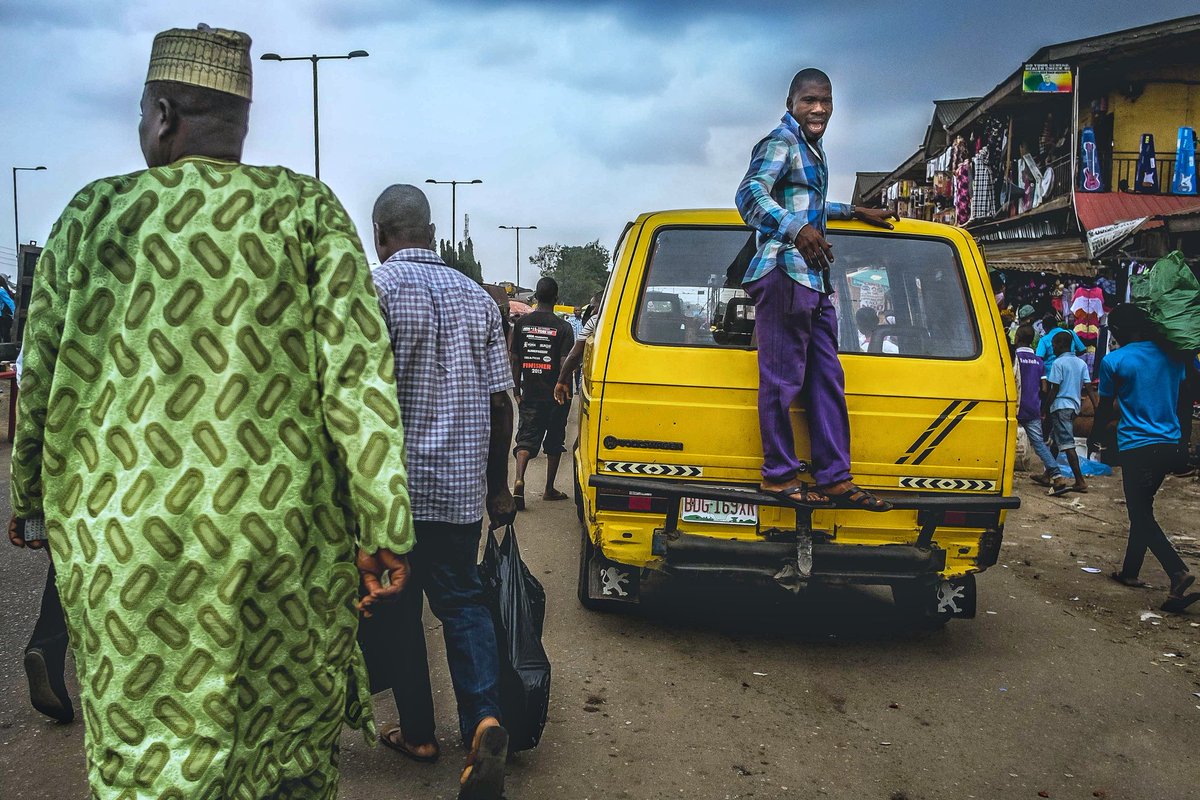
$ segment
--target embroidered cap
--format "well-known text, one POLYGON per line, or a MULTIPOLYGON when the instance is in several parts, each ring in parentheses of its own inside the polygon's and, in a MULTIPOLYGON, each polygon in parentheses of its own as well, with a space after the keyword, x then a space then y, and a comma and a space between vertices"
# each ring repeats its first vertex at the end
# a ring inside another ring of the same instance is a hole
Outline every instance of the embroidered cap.
POLYGON ((250 57, 251 38, 243 32, 213 28, 201 23, 196 29, 172 29, 158 33, 154 38, 146 82, 157 81, 172 81, 206 88, 251 99, 252 79, 250 57))

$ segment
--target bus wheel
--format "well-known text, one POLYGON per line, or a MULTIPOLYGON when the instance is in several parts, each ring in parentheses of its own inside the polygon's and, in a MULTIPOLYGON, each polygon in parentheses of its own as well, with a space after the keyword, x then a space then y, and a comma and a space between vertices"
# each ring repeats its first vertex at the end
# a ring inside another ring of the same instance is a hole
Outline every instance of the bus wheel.
POLYGON ((621 610, 638 603, 640 584, 640 570, 613 562, 603 557, 593 544, 587 526, 580 524, 581 547, 577 591, 579 602, 588 610, 609 612, 621 610))

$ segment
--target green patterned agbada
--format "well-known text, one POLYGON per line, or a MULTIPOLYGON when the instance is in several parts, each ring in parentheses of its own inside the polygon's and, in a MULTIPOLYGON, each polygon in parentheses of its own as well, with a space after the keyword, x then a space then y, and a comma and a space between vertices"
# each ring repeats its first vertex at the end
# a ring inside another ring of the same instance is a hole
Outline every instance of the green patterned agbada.
POLYGON ((79 192, 56 224, 36 269, 27 325, 12 478, 13 510, 19 519, 44 514, 79 677, 92 793, 96 798, 326 798, 337 793, 336 742, 343 719, 370 729, 367 687, 356 642, 357 548, 405 553, 413 546, 402 438, 389 342, 358 237, 343 207, 322 183, 286 170, 189 157, 170 165, 96 182, 79 192))

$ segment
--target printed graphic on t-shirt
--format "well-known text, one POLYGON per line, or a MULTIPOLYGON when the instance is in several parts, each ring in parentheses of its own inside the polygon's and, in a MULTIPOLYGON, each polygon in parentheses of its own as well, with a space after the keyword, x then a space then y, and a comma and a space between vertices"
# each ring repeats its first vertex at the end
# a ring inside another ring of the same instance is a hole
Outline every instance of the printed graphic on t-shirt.
POLYGON ((522 369, 527 371, 531 376, 540 376, 544 373, 552 370, 556 343, 559 331, 554 328, 538 326, 530 326, 523 329, 522 369))

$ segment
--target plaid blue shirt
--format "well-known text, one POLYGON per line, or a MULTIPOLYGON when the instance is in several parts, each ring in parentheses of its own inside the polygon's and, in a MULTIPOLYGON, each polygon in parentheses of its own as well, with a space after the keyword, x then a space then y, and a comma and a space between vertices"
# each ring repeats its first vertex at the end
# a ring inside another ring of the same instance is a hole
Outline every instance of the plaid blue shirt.
POLYGON ((486 494, 486 471, 491 425, 490 395, 514 387, 499 309, 494 301, 478 284, 448 266, 430 249, 401 249, 371 273, 393 345, 397 390, 404 428, 412 512, 415 520, 467 524, 482 519, 486 494))
POLYGON ((811 142, 800 132, 798 124, 790 113, 785 113, 779 126, 755 146, 749 168, 737 191, 735 202, 745 222, 758 231, 756 255, 750 263, 742 283, 753 282, 778 267, 799 283, 820 292, 830 291, 820 270, 811 269, 794 245, 795 237, 805 225, 813 225, 819 233, 825 234, 827 218, 851 219, 850 205, 827 202, 828 168, 820 142, 811 142))

